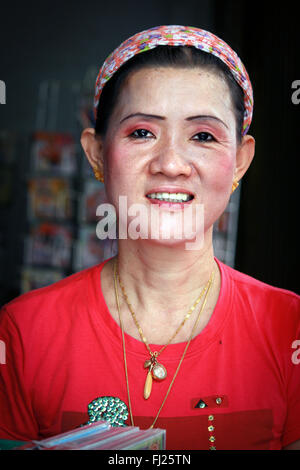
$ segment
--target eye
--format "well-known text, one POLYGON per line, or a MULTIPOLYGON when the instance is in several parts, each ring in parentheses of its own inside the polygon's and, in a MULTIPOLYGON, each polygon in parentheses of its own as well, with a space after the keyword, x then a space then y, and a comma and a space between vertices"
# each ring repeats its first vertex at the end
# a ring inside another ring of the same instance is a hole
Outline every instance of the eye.
POLYGON ((201 142, 207 142, 215 140, 213 136, 210 133, 206 132, 201 132, 197 134, 192 138, 195 140, 199 140, 201 142))
POLYGON ((149 131, 145 129, 136 129, 135 131, 130 134, 130 137, 138 139, 149 138, 153 137, 153 134, 149 131))

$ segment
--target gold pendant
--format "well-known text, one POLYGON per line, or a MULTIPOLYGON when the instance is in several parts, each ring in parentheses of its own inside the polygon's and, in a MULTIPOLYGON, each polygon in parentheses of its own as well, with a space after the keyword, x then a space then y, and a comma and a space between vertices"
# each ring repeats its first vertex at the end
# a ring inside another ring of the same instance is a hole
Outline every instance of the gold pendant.
POLYGON ((147 376, 145 383, 144 390, 144 397, 146 400, 150 397, 152 388, 152 377, 151 370, 149 370, 147 376))
POLYGON ((151 370, 153 378, 159 381, 164 380, 167 376, 167 372, 165 367, 161 364, 157 362, 154 366, 153 364, 152 370, 151 370))
POLYGON ((145 361, 144 366, 144 368, 149 368, 146 379, 144 389, 144 398, 147 399, 150 397, 152 389, 152 385, 153 379, 160 381, 165 379, 167 375, 167 373, 166 369, 162 364, 158 363, 155 357, 154 356, 150 359, 145 361))

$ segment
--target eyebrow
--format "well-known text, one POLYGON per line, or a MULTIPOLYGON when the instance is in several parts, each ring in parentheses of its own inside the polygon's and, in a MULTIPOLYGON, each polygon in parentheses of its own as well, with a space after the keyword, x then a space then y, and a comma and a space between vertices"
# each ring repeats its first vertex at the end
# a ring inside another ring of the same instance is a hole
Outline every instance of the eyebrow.
MULTIPOLYGON (((124 122, 124 121, 133 117, 142 117, 145 119, 151 119, 166 120, 166 118, 162 116, 150 114, 140 113, 142 112, 136 112, 138 113, 133 113, 123 118, 120 122, 120 124, 124 122)), ((191 116, 185 119, 187 121, 202 120, 206 120, 210 119, 215 120, 224 125, 228 130, 228 126, 222 120, 215 116, 211 115, 194 115, 196 116, 191 116)))
POLYGON ((210 119, 215 120, 222 124, 223 125, 228 129, 228 127, 225 123, 224 121, 223 121, 219 118, 215 116, 209 115, 196 115, 198 116, 193 116, 186 118, 187 121, 200 120, 206 120, 210 119))

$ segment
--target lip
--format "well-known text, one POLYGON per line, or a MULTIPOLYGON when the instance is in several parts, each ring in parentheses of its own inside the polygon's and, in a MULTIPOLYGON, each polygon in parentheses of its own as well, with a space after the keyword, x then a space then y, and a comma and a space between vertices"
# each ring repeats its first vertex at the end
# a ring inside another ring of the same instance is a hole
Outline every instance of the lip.
POLYGON ((171 193, 185 193, 195 198, 195 194, 193 193, 189 190, 185 188, 181 187, 159 186, 161 187, 155 187, 146 192, 145 196, 149 195, 147 194, 164 192, 171 193))
POLYGON ((148 202, 152 204, 158 205, 160 208, 165 209, 184 209, 185 207, 193 202, 195 198, 195 195, 190 191, 184 188, 180 187, 159 186, 161 187, 155 187, 148 191, 147 191, 145 196, 148 202), (168 202, 157 199, 153 199, 147 198, 147 195, 153 193, 162 193, 160 192, 175 193, 184 193, 194 197, 190 200, 185 202, 168 202))
POLYGON ((151 199, 147 198, 147 199, 151 205, 152 204, 155 205, 159 207, 159 209, 176 210, 184 210, 187 206, 193 202, 193 200, 188 201, 183 203, 181 202, 169 202, 163 201, 156 199, 151 199))

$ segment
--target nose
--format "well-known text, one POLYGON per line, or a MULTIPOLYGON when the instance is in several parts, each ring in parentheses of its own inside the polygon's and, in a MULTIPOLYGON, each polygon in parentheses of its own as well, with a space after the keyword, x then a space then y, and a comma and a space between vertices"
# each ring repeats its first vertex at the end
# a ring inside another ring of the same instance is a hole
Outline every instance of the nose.
POLYGON ((150 167, 150 171, 153 175, 159 173, 171 178, 182 176, 189 177, 192 171, 191 166, 183 154, 183 151, 179 149, 179 147, 174 144, 164 144, 159 150, 156 156, 151 160, 150 167))

